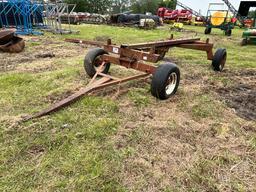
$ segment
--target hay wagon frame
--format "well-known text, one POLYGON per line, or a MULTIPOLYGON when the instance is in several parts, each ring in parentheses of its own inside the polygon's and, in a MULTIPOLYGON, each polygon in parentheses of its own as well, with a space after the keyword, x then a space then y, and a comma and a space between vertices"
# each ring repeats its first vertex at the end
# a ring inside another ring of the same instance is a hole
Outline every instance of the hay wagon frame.
POLYGON ((163 41, 152 42, 132 44, 126 44, 118 45, 112 44, 110 38, 105 45, 104 43, 75 39, 65 39, 68 42, 93 45, 98 47, 90 50, 85 57, 84 62, 84 67, 87 74, 92 78, 88 86, 80 90, 72 95, 42 111, 34 115, 25 118, 24 120, 28 120, 34 118, 44 116, 56 111, 63 107, 64 107, 77 100, 83 96, 93 91, 102 89, 114 85, 118 85, 125 82, 146 77, 152 76, 151 89, 151 94, 155 97, 161 100, 167 99, 176 93, 180 80, 180 70, 174 63, 166 63, 157 67, 152 64, 161 61, 170 48, 175 47, 205 51, 207 56, 207 59, 212 61, 212 67, 214 71, 222 71, 226 62, 227 53, 225 49, 218 49, 214 55, 213 52, 213 44, 209 43, 209 39, 204 42, 200 41, 200 38, 180 39, 173 39, 173 35, 170 39, 163 41), (139 74, 122 78, 113 76, 108 74, 111 64, 115 64, 118 65, 141 72, 139 74))

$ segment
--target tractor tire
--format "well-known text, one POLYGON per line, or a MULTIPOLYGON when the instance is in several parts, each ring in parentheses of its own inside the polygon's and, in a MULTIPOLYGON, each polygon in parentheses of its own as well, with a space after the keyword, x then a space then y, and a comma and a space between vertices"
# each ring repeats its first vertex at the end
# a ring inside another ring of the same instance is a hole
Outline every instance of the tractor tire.
POLYGON ((205 34, 210 34, 212 29, 213 28, 206 27, 205 32, 205 34))
POLYGON ((151 84, 151 94, 155 97, 159 99, 164 100, 168 99, 168 98, 176 93, 179 85, 180 79, 180 71, 178 67, 175 64, 169 63, 161 65, 156 69, 156 70, 153 76, 151 84))
POLYGON ((231 36, 232 35, 232 31, 233 30, 229 29, 225 31, 225 35, 227 36, 231 36))
POLYGON ((248 43, 247 39, 243 39, 241 42, 241 46, 246 46, 248 43))
POLYGON ((214 71, 222 71, 224 68, 226 61, 227 58, 227 54, 226 49, 221 49, 223 48, 219 49, 218 49, 215 54, 212 61, 212 66, 214 71))
MULTIPOLYGON (((88 76, 92 77, 96 74, 97 70, 97 68, 101 65, 102 61, 100 60, 100 56, 105 54, 109 54, 106 51, 100 48, 96 48, 89 50, 89 51, 85 57, 84 62, 84 68, 88 76)), ((110 68, 110 63, 106 63, 103 68, 101 72, 107 74, 110 68)))

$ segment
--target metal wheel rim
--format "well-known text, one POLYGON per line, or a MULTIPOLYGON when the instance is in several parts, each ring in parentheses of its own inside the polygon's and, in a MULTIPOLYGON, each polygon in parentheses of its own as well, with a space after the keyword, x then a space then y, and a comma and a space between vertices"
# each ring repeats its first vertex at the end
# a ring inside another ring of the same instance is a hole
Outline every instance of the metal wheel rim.
POLYGON ((165 89, 166 90, 166 94, 169 95, 171 95, 174 91, 176 87, 177 81, 177 75, 174 71, 173 73, 171 73, 167 81, 167 85, 165 89))

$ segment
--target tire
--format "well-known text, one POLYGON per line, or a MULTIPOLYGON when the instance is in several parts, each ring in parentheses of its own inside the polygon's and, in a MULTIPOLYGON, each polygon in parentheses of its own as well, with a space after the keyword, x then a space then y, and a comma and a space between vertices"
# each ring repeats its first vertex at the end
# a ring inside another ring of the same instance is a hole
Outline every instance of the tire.
POLYGON ((241 42, 241 46, 246 46, 248 44, 247 39, 243 39, 241 42))
MULTIPOLYGON (((89 51, 85 57, 84 62, 84 68, 87 74, 91 77, 92 77, 96 74, 97 68, 100 64, 99 56, 106 54, 109 54, 106 51, 100 48, 96 48, 89 50, 89 51), (98 62, 98 63, 95 62, 99 61, 98 62)), ((110 63, 106 63, 102 71, 100 72, 107 74, 110 68, 110 63)))
POLYGON ((227 58, 227 54, 226 49, 221 49, 223 48, 219 49, 218 49, 215 54, 212 61, 212 66, 214 71, 222 71, 224 68, 226 61, 227 58))
POLYGON ((233 30, 229 29, 225 31, 225 35, 227 36, 231 36, 232 35, 232 31, 233 30))
POLYGON ((126 16, 124 14, 120 14, 122 15, 119 15, 117 19, 117 23, 125 23, 126 21, 126 16))
POLYGON ((205 32, 205 34, 210 34, 212 29, 213 28, 206 27, 205 32))
POLYGON ((153 76, 151 84, 151 94, 155 97, 162 100, 168 99, 168 98, 176 93, 179 85, 180 79, 180 71, 178 67, 174 64, 170 63, 166 64, 164 64, 159 66, 156 70, 153 76), (171 83, 170 81, 171 79, 171 83))

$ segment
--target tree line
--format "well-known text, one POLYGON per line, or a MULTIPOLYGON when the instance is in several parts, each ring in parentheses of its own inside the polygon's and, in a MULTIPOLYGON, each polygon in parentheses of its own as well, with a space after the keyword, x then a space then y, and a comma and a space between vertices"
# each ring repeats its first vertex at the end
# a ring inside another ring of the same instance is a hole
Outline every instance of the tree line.
POLYGON ((71 4, 75 4, 77 5, 75 9, 76 12, 82 12, 97 13, 101 14, 114 13, 120 13, 128 11, 132 11, 132 13, 143 13, 150 12, 154 14, 155 14, 158 8, 161 7, 167 7, 171 9, 175 9, 176 7, 176 0, 63 0, 67 3, 71 4))

